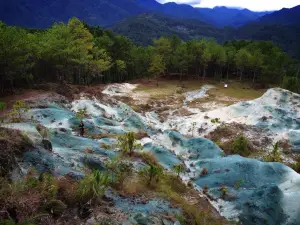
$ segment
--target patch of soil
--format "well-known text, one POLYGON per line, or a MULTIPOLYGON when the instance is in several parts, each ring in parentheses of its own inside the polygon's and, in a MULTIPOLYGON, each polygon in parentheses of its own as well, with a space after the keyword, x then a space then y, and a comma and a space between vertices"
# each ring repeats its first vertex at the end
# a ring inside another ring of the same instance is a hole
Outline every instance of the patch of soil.
POLYGON ((226 154, 232 154, 233 146, 234 141, 237 137, 242 135, 247 138, 249 146, 248 145, 251 154, 268 147, 272 143, 272 139, 269 138, 270 134, 269 132, 259 127, 242 124, 236 123, 231 123, 229 124, 223 124, 213 131, 207 135, 205 137, 219 144, 226 154))

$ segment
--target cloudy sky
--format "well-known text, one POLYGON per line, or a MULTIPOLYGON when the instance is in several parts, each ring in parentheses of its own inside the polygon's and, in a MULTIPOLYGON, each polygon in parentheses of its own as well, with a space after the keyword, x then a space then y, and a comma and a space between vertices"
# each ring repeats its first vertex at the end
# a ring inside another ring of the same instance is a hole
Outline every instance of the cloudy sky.
POLYGON ((205 7, 212 8, 216 6, 220 6, 235 7, 247 8, 254 11, 276 10, 278 10, 284 8, 290 8, 300 4, 300 0, 156 0, 161 3, 172 2, 182 3, 189 4, 195 7, 205 7))

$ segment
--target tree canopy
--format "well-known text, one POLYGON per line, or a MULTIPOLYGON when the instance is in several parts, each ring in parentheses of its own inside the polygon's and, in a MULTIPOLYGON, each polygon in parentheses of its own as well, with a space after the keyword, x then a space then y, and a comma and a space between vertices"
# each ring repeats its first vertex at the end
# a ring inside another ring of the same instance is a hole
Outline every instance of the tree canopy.
POLYGON ((27 30, 16 27, 7 26, 0 22, 0 93, 18 87, 31 86, 40 82, 58 82, 62 81, 74 84, 85 84, 115 82, 122 82, 126 80, 148 77, 152 77, 175 75, 182 80, 192 76, 198 79, 216 79, 220 80, 237 79, 243 82, 249 81, 266 85, 271 84, 276 84, 297 92, 300 92, 299 71, 300 65, 299 61, 292 59, 277 46, 270 41, 259 41, 237 40, 228 41, 223 44, 219 44, 213 39, 201 39, 183 42, 178 36, 163 37, 153 40, 153 45, 145 47, 136 45, 126 37, 117 35, 108 30, 103 30, 99 27, 91 27, 76 18, 71 18, 68 23, 55 23, 51 28, 44 30, 27 30))

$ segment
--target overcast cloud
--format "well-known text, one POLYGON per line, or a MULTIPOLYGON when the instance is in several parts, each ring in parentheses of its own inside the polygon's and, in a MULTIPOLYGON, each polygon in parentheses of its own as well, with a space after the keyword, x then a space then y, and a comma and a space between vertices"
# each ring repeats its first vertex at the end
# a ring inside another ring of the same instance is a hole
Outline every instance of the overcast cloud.
POLYGON ((200 0, 156 0, 161 3, 172 2, 182 3, 189 4, 195 7, 205 7, 212 8, 216 6, 220 6, 235 7, 247 8, 254 11, 255 11, 278 10, 284 8, 290 8, 295 6, 300 5, 300 0, 200 0))

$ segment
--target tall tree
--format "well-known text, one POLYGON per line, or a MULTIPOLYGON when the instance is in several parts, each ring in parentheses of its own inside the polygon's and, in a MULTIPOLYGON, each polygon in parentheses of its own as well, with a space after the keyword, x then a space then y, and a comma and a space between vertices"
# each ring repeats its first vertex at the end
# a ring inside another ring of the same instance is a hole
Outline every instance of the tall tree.
POLYGON ((163 72, 164 74, 165 68, 165 63, 162 56, 158 54, 155 54, 152 58, 149 69, 149 72, 155 76, 156 77, 157 85, 158 87, 158 78, 163 72))

